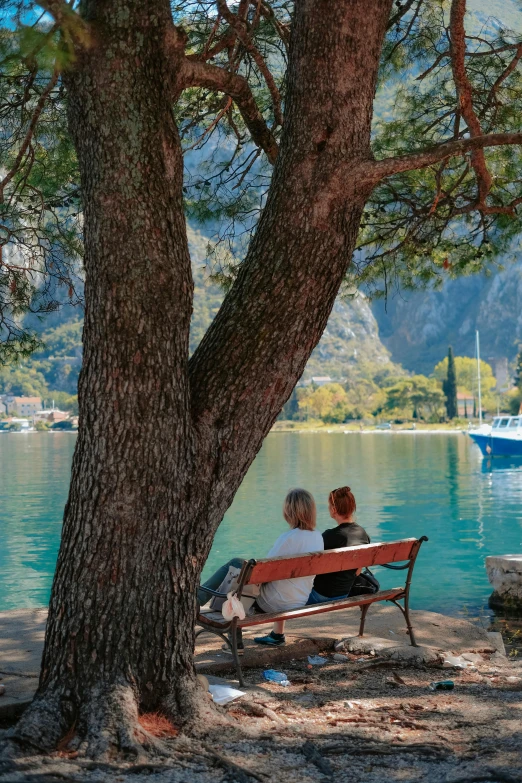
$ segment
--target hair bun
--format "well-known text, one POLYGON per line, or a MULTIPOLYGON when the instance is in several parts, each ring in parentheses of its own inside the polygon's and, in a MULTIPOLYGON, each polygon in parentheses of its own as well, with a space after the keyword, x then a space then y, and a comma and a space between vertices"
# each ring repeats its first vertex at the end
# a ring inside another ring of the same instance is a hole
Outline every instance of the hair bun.
POLYGON ((343 518, 350 520, 356 510, 356 502, 352 492, 349 486, 343 486, 331 491, 329 498, 329 502, 335 511, 343 518))

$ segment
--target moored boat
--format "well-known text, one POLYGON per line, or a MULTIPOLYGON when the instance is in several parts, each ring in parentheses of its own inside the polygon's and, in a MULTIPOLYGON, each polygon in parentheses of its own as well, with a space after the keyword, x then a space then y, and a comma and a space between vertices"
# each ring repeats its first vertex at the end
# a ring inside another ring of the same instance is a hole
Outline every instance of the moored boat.
POLYGON ((480 448, 484 456, 522 456, 522 415, 518 416, 506 416, 495 416, 492 426, 484 425, 473 431, 469 432, 470 437, 480 448))

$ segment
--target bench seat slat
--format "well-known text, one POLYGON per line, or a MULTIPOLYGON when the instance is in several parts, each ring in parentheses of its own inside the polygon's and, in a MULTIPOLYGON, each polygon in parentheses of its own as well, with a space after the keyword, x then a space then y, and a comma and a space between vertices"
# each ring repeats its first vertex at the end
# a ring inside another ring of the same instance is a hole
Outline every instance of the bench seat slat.
MULTIPOLYGON (((303 607, 283 612, 248 615, 237 623, 241 628, 270 623, 279 620, 289 620, 332 611, 352 608, 370 604, 376 601, 396 599, 404 594, 404 587, 397 587, 372 594, 343 599, 337 599, 327 602, 303 607)), ((222 626, 226 628, 231 624, 218 612, 202 612, 199 617, 202 623, 208 622, 213 626, 222 626)))
POLYGON ((266 559, 257 561, 249 575, 246 584, 260 584, 285 579, 309 576, 381 565, 391 562, 399 562, 410 559, 414 547, 417 543, 417 539, 411 538, 393 542, 378 543, 354 547, 315 552, 293 556, 288 556, 266 559))

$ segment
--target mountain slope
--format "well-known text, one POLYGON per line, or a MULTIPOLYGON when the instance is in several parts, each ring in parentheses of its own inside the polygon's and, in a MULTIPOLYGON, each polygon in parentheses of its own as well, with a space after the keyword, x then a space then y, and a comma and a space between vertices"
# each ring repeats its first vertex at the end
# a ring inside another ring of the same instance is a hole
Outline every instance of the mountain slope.
MULTIPOLYGON (((380 341, 377 324, 367 301, 361 294, 354 299, 336 303, 322 340, 315 350, 305 371, 304 378, 308 379, 315 375, 329 375, 333 378, 349 377, 361 363, 370 364, 378 371, 385 367, 393 368, 387 350, 380 341)), ((39 331, 46 347, 23 364, 42 373, 49 389, 75 394, 81 362, 81 343, 82 319, 80 309, 65 307, 42 322, 31 318, 31 327, 39 331)), ((194 289, 194 308, 191 326, 190 351, 194 351, 219 308, 224 296, 222 289, 209 281, 205 263, 208 240, 203 234, 188 225, 187 229, 191 256, 193 264, 194 289)))

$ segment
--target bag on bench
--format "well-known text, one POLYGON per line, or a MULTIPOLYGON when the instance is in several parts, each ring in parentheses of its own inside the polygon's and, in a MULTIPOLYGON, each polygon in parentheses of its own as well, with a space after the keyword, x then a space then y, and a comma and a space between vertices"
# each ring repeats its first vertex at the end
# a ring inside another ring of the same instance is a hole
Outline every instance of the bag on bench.
MULTIPOLYGON (((227 600, 226 595, 236 590, 241 572, 241 569, 234 566, 229 566, 227 574, 218 588, 218 592, 227 594, 223 597, 219 596, 215 596, 211 599, 210 606, 211 611, 216 612, 221 612, 224 602, 227 600)), ((240 600, 244 608, 246 613, 250 610, 260 592, 260 586, 253 584, 245 586, 240 600)))
POLYGON ((356 577, 349 594, 350 597, 368 594, 373 594, 379 591, 380 585, 378 581, 369 569, 365 568, 363 572, 356 577))

